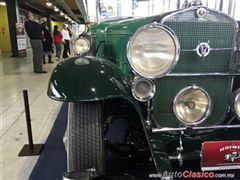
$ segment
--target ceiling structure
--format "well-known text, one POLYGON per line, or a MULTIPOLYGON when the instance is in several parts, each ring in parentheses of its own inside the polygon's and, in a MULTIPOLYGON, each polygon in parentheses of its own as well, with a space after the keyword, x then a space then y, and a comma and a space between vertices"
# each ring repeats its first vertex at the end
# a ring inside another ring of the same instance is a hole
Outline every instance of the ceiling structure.
POLYGON ((85 0, 19 0, 19 8, 32 11, 32 12, 40 15, 43 16, 51 15, 52 19, 56 21, 68 21, 72 23, 76 22, 77 23, 84 23, 86 19, 87 16, 83 1, 85 0), (46 2, 51 2, 52 4, 51 6, 47 6, 46 2), (60 12, 62 12, 62 15, 60 15, 60 12), (59 9, 58 11, 56 10, 59 9))

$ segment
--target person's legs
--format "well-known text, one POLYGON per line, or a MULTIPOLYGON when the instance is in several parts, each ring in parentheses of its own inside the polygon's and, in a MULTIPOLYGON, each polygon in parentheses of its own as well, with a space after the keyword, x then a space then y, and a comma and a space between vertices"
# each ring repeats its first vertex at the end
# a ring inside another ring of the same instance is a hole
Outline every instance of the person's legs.
POLYGON ((63 54, 63 58, 68 58, 68 53, 69 45, 69 41, 67 40, 65 40, 63 54))
POLYGON ((47 52, 48 56, 48 63, 55 63, 51 60, 52 56, 52 51, 49 51, 47 52))
POLYGON ((43 55, 43 47, 42 42, 43 41, 39 40, 37 42, 37 52, 36 53, 37 57, 36 62, 37 62, 38 72, 43 70, 42 62, 42 58, 41 58, 43 55))
POLYGON ((42 62, 43 52, 43 48, 42 41, 40 40, 32 40, 29 42, 31 42, 33 53, 33 60, 34 72, 42 72, 42 62))
POLYGON ((34 72, 37 72, 38 71, 37 67, 38 69, 36 61, 37 57, 37 53, 36 55, 37 50, 36 41, 34 40, 30 40, 30 43, 32 47, 33 58, 32 56, 33 60, 33 68, 34 72))
POLYGON ((64 43, 63 56, 61 57, 66 58, 68 57, 67 52, 67 47, 66 42, 64 43))
POLYGON ((69 41, 68 52, 70 56, 72 51, 71 50, 71 43, 73 42, 69 41))
POLYGON ((56 54, 57 60, 56 58, 57 62, 60 58, 61 54, 61 45, 59 44, 55 44, 56 50, 56 54))
POLYGON ((58 45, 59 51, 59 59, 61 57, 62 51, 62 45, 60 45, 62 44, 58 45))
POLYGON ((56 57, 60 57, 60 49, 59 46, 61 45, 55 44, 56 52, 56 57))
POLYGON ((45 56, 45 52, 43 52, 43 64, 46 64, 45 56))

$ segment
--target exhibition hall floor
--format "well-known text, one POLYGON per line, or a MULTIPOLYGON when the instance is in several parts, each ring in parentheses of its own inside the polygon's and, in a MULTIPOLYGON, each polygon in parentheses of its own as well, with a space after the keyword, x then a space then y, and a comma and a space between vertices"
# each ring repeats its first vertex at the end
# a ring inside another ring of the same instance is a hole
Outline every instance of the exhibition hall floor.
POLYGON ((49 78, 53 69, 57 63, 44 65, 44 69, 49 72, 45 74, 33 74, 32 55, 31 51, 27 51, 27 57, 21 58, 11 58, 9 53, 0 55, 0 84, 1 92, 0 90, 1 108, 0 114, 1 120, 1 143, 0 156, 1 160, 0 175, 1 175, 0 179, 17 180, 24 180, 28 179, 37 161, 39 156, 17 157, 24 144, 28 143, 26 124, 26 120, 24 110, 24 105, 22 92, 24 89, 28 90, 33 136, 34 144, 40 144, 45 142, 61 107, 62 103, 49 99, 46 93, 49 78))

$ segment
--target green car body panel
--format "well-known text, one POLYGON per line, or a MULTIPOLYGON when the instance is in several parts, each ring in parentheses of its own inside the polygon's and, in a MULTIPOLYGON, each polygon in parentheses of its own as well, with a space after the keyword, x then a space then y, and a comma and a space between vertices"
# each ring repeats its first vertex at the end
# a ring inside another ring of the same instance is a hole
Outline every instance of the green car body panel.
MULTIPOLYGON (((177 157, 176 147, 179 147, 179 137, 180 131, 173 133, 166 132, 158 133, 153 133, 146 123, 147 112, 143 109, 142 102, 137 101, 131 94, 131 81, 134 75, 127 59, 126 51, 129 39, 137 29, 145 25, 155 22, 169 27, 175 33, 179 40, 181 48, 180 58, 176 66, 167 76, 153 80, 156 86, 156 92, 152 102, 153 110, 151 114, 152 127, 159 128, 163 127, 172 128, 178 128, 183 126, 176 117, 173 112, 173 101, 177 93, 182 89, 188 86, 196 85, 207 91, 213 104, 211 115, 199 126, 206 127, 223 124, 227 122, 229 117, 231 100, 233 75, 234 52, 237 36, 237 29, 236 22, 226 15, 207 9, 207 12, 211 14, 205 22, 197 18, 195 12, 200 7, 196 6, 188 9, 184 11, 182 10, 171 13, 143 18, 122 18, 101 23, 91 28, 91 31, 94 43, 94 49, 97 50, 96 57, 83 57, 90 62, 86 65, 76 65, 76 57, 61 63, 57 66, 51 77, 49 85, 48 94, 51 98, 62 101, 74 102, 79 101, 89 101, 120 98, 128 100, 135 108, 138 113, 143 125, 155 165, 158 172, 172 171, 171 157, 177 157), (208 42, 211 48, 213 49, 205 59, 200 58, 197 54, 195 50, 199 42, 208 42), (211 75, 203 75, 208 73, 215 74, 230 74, 225 76, 211 75), (177 74, 185 74, 183 77, 177 74), (196 74, 204 74, 197 77, 196 74), (186 18, 187 15, 193 18, 186 18), (91 88, 95 89, 94 93, 91 88), (100 71, 104 71, 103 75, 100 71)), ((184 136, 182 140, 184 149, 183 154, 186 160, 200 159, 199 154, 201 150, 201 146, 204 141, 240 140, 239 128, 237 129, 222 129, 218 130, 214 129, 205 133, 201 133, 190 136, 184 136)))
POLYGON ((131 18, 121 19, 117 21, 106 23, 100 24, 95 26, 91 28, 92 35, 95 40, 95 45, 99 45, 100 42, 104 42, 100 47, 98 52, 97 52, 96 56, 99 57, 105 58, 110 60, 112 59, 118 65, 121 70, 128 78, 130 77, 131 69, 128 63, 126 56, 126 47, 129 39, 138 28, 150 23, 154 21, 158 16, 150 16, 152 17, 138 18, 131 18))
POLYGON ((52 74, 48 90, 48 96, 52 98, 57 100, 70 102, 85 101, 93 101, 106 99, 117 98, 128 98, 128 90, 129 88, 125 76, 121 72, 117 66, 111 62, 107 60, 102 59, 98 59, 91 57, 86 57, 82 58, 78 57, 74 57, 58 64, 52 74), (80 62, 83 61, 83 63, 80 62))

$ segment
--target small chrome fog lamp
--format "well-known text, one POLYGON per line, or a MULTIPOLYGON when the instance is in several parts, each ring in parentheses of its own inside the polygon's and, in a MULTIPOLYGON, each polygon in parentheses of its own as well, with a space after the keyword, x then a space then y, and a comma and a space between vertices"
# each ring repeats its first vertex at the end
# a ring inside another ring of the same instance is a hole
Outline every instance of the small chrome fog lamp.
POLYGON ((240 89, 239 89, 235 92, 234 105, 234 111, 238 119, 240 119, 240 89))
POLYGON ((173 105, 173 110, 175 114, 179 121, 187 125, 196 125, 203 122, 210 115, 212 107, 211 106, 211 100, 207 92, 201 88, 196 86, 190 86, 185 88, 178 92, 174 100, 173 105))
POLYGON ((152 80, 141 78, 137 78, 133 81, 132 88, 132 93, 135 98, 139 101, 143 102, 148 100, 152 98, 154 95, 156 90, 155 85, 152 80))
POLYGON ((91 44, 90 42, 86 37, 82 36, 78 39, 77 39, 74 45, 74 50, 75 48, 76 53, 81 55, 87 53, 90 49, 91 44))

